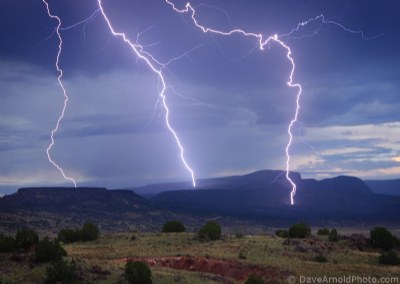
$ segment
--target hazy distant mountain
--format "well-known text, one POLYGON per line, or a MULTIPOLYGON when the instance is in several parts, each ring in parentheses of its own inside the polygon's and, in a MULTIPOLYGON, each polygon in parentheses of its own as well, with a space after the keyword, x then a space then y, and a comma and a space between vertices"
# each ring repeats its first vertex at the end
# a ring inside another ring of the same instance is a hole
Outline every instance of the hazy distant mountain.
MULTIPOLYGON (((259 171, 244 175, 204 179, 196 180, 196 188, 193 188, 192 182, 182 182, 170 183, 152 184, 140 187, 130 188, 136 193, 142 196, 150 197, 165 191, 173 191, 186 189, 190 190, 199 189, 247 189, 247 190, 264 188, 267 183, 281 183, 286 180, 285 176, 285 172, 277 170, 265 170, 263 171, 259 171)), ((291 176, 295 180, 301 180, 300 174, 293 172, 292 171, 291 176)))
POLYGON ((323 180, 302 179, 299 173, 290 173, 297 186, 294 206, 290 205, 291 186, 286 179, 285 172, 266 170, 241 176, 237 176, 199 180, 194 190, 190 183, 173 183, 153 185, 139 188, 143 192, 146 188, 153 194, 160 191, 150 199, 146 199, 130 190, 108 190, 104 188, 23 188, 12 194, 0 198, 0 230, 13 230, 22 226, 34 226, 46 230, 78 225, 87 220, 93 220, 101 225, 102 230, 117 231, 146 230, 159 231, 163 223, 169 220, 181 220, 191 228, 196 228, 208 218, 217 216, 224 225, 255 223, 264 226, 285 226, 300 220, 318 224, 332 222, 346 225, 366 223, 400 223, 400 197, 376 194, 359 178, 342 176, 323 180))
POLYGON ((395 179, 393 180, 366 180, 365 183, 370 187, 373 192, 381 194, 389 195, 400 196, 400 179, 395 179))
POLYGON ((290 207, 290 193, 291 189, 283 173, 278 171, 260 171, 254 173, 238 177, 218 179, 209 183, 203 182, 209 186, 203 188, 200 184, 196 190, 180 190, 164 192, 150 198, 158 204, 173 209, 206 211, 230 214, 241 214, 250 215, 307 219, 368 220, 400 220, 400 198, 374 194, 364 182, 358 178, 342 176, 318 181, 310 179, 302 179, 298 173, 290 173, 297 186, 297 192, 295 196, 295 205, 290 207))

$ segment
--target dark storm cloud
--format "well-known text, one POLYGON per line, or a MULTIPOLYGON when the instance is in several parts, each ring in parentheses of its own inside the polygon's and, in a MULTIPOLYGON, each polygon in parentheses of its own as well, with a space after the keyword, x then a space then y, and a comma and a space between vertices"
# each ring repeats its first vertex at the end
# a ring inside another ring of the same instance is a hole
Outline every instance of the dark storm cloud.
MULTIPOLYGON (((369 80, 365 82, 353 85, 346 85, 347 77, 342 80, 334 80, 336 84, 329 83, 320 89, 306 91, 302 99, 303 107, 303 111, 300 115, 300 119, 306 123, 312 125, 354 125, 366 123, 381 123, 385 122, 396 121, 400 119, 400 115, 398 111, 399 103, 397 99, 399 94, 399 82, 376 82, 369 80), (341 81, 345 84, 339 85, 341 81)), ((370 79, 370 76, 365 77, 370 79)))
MULTIPOLYGON (((295 136, 293 168, 318 176, 340 173, 359 173, 363 168, 370 177, 374 170, 383 176, 397 174, 397 158, 400 154, 398 137, 400 74, 397 70, 400 60, 399 12, 400 2, 392 1, 218 1, 194 1, 201 23, 214 28, 227 29, 232 26, 267 35, 288 33, 298 23, 322 13, 355 30, 364 30, 366 36, 383 35, 373 40, 362 39, 359 34, 348 33, 335 26, 323 26, 314 38, 286 38, 296 63, 295 81, 304 85, 299 118, 303 137, 295 136), (321 156, 315 155, 313 148, 321 152, 321 156)), ((181 139, 187 159, 200 177, 243 172, 265 168, 284 168, 288 123, 293 117, 296 90, 286 86, 291 67, 284 49, 275 44, 266 47, 264 51, 259 50, 257 39, 239 36, 223 37, 203 33, 193 25, 189 15, 178 15, 163 1, 104 1, 104 8, 118 31, 126 32, 130 39, 139 41, 161 63, 171 62, 164 70, 168 87, 166 94, 171 124, 181 139)), ((64 70, 63 78, 70 100, 52 152, 56 160, 83 185, 125 186, 156 181, 188 179, 187 172, 181 164, 176 143, 165 125, 165 112, 157 95, 160 87, 157 76, 119 39, 111 36, 103 18, 99 15, 85 25, 62 30, 63 46, 60 63, 64 70)), ((54 66, 58 42, 53 30, 57 22, 47 17, 42 1, 8 0, 0 13, 1 24, 0 67, 0 140, 1 166, 0 182, 34 184, 63 184, 63 179, 47 161, 45 151, 63 103, 62 93, 57 83, 57 72, 54 66)), ((64 28, 88 17, 97 9, 97 0, 70 0, 66 1, 50 1, 50 8, 62 19, 64 28)), ((307 34, 321 23, 316 23, 302 32, 307 34)), ((294 126, 294 133, 298 133, 299 124, 294 126)), ((184 8, 185 1, 176 4, 184 8)))

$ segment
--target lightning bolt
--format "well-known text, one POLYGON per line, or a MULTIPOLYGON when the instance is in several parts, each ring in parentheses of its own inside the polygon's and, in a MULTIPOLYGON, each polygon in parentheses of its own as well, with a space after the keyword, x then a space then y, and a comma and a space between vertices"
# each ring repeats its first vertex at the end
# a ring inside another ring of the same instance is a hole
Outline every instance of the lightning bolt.
POLYGON ((290 47, 283 41, 279 38, 277 34, 267 37, 261 34, 252 33, 241 29, 234 29, 227 31, 222 31, 200 25, 196 18, 196 10, 192 7, 190 3, 187 3, 184 9, 178 9, 175 4, 167 0, 165 0, 172 8, 176 13, 183 14, 187 13, 190 14, 195 26, 202 30, 203 33, 211 33, 225 36, 229 36, 235 34, 240 34, 246 37, 250 37, 254 38, 258 41, 260 50, 263 51, 265 46, 273 42, 277 44, 286 50, 286 57, 291 64, 291 69, 287 83, 288 86, 292 88, 297 88, 296 101, 296 107, 294 116, 290 122, 287 132, 290 137, 285 149, 286 155, 286 177, 292 188, 290 195, 290 200, 292 206, 294 203, 294 196, 296 193, 297 186, 290 176, 290 148, 293 140, 292 129, 295 123, 297 122, 300 109, 300 99, 302 92, 301 84, 292 82, 296 66, 292 54, 290 47))
MULTIPOLYGON (((299 23, 299 24, 288 33, 280 35, 280 38, 287 38, 289 39, 294 38, 293 34, 300 32, 303 28, 310 24, 314 22, 320 21, 321 25, 310 34, 304 34, 296 39, 302 39, 308 37, 313 37, 319 33, 323 25, 332 25, 337 27, 348 33, 353 34, 359 35, 364 40, 374 40, 384 35, 381 34, 369 37, 365 35, 364 31, 360 30, 354 30, 347 27, 338 22, 335 21, 331 18, 327 18, 322 14, 315 17, 299 23)), ((297 106, 295 116, 293 120, 291 121, 289 126, 288 131, 290 138, 286 148, 287 162, 287 169, 286 176, 288 180, 292 185, 292 191, 290 196, 292 206, 294 203, 294 196, 296 192, 296 186, 294 182, 290 179, 289 174, 290 157, 289 152, 293 137, 291 130, 294 125, 297 121, 298 113, 300 108, 299 104, 299 100, 300 94, 298 94, 296 102, 297 106)), ((311 145, 307 144, 313 149, 317 156, 322 157, 315 150, 311 145)), ((292 69, 289 82, 291 82, 294 69, 292 69)), ((295 63, 292 60, 293 68, 295 63)), ((301 87, 302 86, 298 85, 300 89, 301 94, 301 87)))
MULTIPOLYGON (((226 31, 218 30, 201 25, 196 18, 196 11, 190 3, 186 4, 184 9, 177 8, 174 3, 169 0, 164 1, 171 6, 174 11, 180 14, 190 14, 192 20, 195 26, 205 33, 217 34, 223 36, 229 36, 236 34, 256 39, 260 50, 264 51, 265 46, 274 43, 286 50, 286 59, 292 64, 287 83, 288 87, 297 89, 296 97, 296 105, 294 114, 288 126, 287 131, 289 138, 285 148, 286 158, 286 178, 292 188, 290 195, 290 202, 293 206, 297 187, 295 183, 290 176, 290 150, 293 140, 292 128, 298 122, 298 118, 300 110, 300 101, 302 93, 302 87, 299 83, 295 83, 293 79, 296 67, 291 48, 287 43, 291 39, 306 26, 315 22, 320 22, 320 26, 310 34, 303 34, 296 38, 301 39, 307 37, 311 37, 318 34, 323 25, 334 25, 347 32, 353 34, 359 34, 365 40, 371 40, 381 36, 366 37, 363 31, 350 29, 330 18, 320 15, 300 23, 288 33, 280 35, 276 34, 267 37, 262 34, 257 34, 236 28, 226 31)), ((59 45, 56 63, 56 68, 59 73, 58 80, 59 84, 62 89, 64 97, 64 105, 60 116, 55 127, 51 133, 51 142, 47 149, 47 155, 49 160, 62 174, 65 179, 73 182, 76 188, 76 183, 74 179, 66 175, 61 167, 52 160, 50 152, 54 144, 54 136, 57 131, 62 120, 67 106, 68 96, 62 82, 63 72, 59 65, 59 60, 62 49, 62 41, 60 30, 69 29, 92 20, 100 13, 103 17, 113 35, 122 39, 132 50, 136 54, 137 58, 145 62, 150 69, 157 75, 160 85, 159 94, 159 98, 165 111, 165 118, 166 126, 173 136, 177 144, 180 151, 180 157, 184 165, 191 175, 193 186, 196 187, 194 172, 185 160, 184 149, 176 132, 171 125, 169 119, 170 111, 167 104, 166 92, 168 88, 164 78, 163 71, 166 66, 172 62, 186 56, 189 51, 181 56, 173 59, 164 64, 156 60, 152 55, 145 51, 143 46, 138 43, 138 37, 134 44, 128 39, 125 33, 115 31, 102 6, 102 0, 97 0, 99 8, 87 19, 69 27, 61 28, 61 21, 58 16, 51 14, 47 0, 42 0, 46 6, 49 17, 58 21, 58 24, 55 30, 59 40, 59 45)))
POLYGON ((58 78, 58 82, 62 90, 64 98, 64 101, 62 110, 55 127, 51 132, 51 142, 48 146, 46 150, 48 159, 61 173, 65 179, 73 183, 76 188, 77 184, 73 178, 66 175, 64 171, 52 158, 50 153, 55 143, 54 136, 58 130, 61 122, 64 117, 68 102, 69 98, 67 94, 66 90, 62 82, 63 72, 59 65, 60 57, 62 51, 62 47, 63 41, 60 32, 60 28, 62 23, 60 18, 57 16, 52 14, 50 10, 48 2, 46 0, 42 0, 46 7, 48 15, 51 19, 57 20, 58 24, 55 30, 58 37, 59 42, 57 55, 55 64, 57 72, 59 73, 58 78))
POLYGON ((289 39, 294 38, 294 34, 301 31, 306 26, 315 22, 320 22, 320 26, 310 34, 303 34, 298 38, 301 39, 317 35, 320 31, 323 25, 333 25, 349 33, 360 35, 363 40, 372 40, 381 37, 382 34, 375 36, 367 37, 362 30, 353 30, 348 28, 340 23, 333 20, 333 18, 327 18, 322 14, 308 20, 301 22, 288 33, 279 35, 276 34, 271 36, 265 37, 265 35, 248 32, 244 30, 236 28, 226 31, 219 30, 207 27, 199 23, 196 17, 196 11, 190 3, 186 4, 184 9, 177 8, 174 3, 169 0, 165 0, 166 3, 171 6, 174 11, 180 14, 190 14, 192 20, 195 26, 200 29, 204 33, 211 33, 223 36, 229 36, 235 34, 240 34, 246 37, 250 37, 254 38, 258 41, 260 50, 263 51, 265 46, 272 42, 277 44, 287 51, 286 57, 291 64, 291 69, 287 83, 289 87, 297 89, 296 100, 296 106, 294 115, 288 126, 287 132, 289 137, 289 139, 285 149, 286 155, 286 178, 292 188, 290 195, 290 201, 291 205, 294 205, 294 197, 296 193, 297 187, 295 183, 290 176, 290 150, 293 140, 292 128, 298 122, 298 118, 300 110, 300 100, 302 92, 302 87, 299 83, 295 83, 293 79, 296 67, 291 49, 287 43, 289 39))
POLYGON ((302 22, 298 23, 296 27, 292 29, 289 33, 283 34, 280 35, 280 38, 296 38, 292 35, 300 31, 306 26, 318 21, 322 24, 310 34, 303 34, 295 39, 302 39, 308 37, 313 37, 319 33, 323 25, 332 25, 337 27, 348 33, 360 35, 363 40, 374 40, 384 35, 382 34, 371 36, 366 36, 363 30, 353 30, 336 21, 333 20, 333 18, 327 18, 322 14, 315 17, 302 22))
POLYGON ((173 136, 180 150, 180 157, 186 169, 190 172, 194 188, 196 185, 194 172, 185 159, 184 153, 184 149, 176 132, 171 125, 169 119, 170 111, 167 104, 166 92, 167 88, 166 82, 163 75, 162 71, 165 66, 164 64, 160 64, 154 57, 143 50, 143 46, 138 43, 132 43, 127 37, 125 33, 115 31, 112 25, 103 8, 102 4, 102 0, 97 0, 100 11, 109 28, 111 33, 116 37, 121 38, 132 50, 136 54, 137 58, 139 58, 146 63, 149 68, 156 74, 161 84, 161 88, 159 91, 159 98, 161 98, 162 105, 165 110, 165 118, 166 126, 173 136))

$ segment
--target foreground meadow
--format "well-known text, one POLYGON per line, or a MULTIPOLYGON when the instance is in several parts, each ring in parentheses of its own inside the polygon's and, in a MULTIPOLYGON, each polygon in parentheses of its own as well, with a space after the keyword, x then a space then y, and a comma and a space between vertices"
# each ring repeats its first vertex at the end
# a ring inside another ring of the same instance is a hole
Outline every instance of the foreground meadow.
MULTIPOLYGON (((265 235, 233 235, 225 236, 220 240, 205 242, 198 241, 194 233, 132 233, 128 234, 114 234, 102 235, 98 240, 87 242, 79 242, 62 245, 68 254, 67 259, 75 259, 85 283, 124 283, 123 273, 125 264, 127 259, 135 259, 147 262, 151 267, 154 283, 244 283, 248 275, 253 273, 261 275, 266 283, 287 283, 295 278, 297 283, 306 277, 341 277, 348 276, 371 277, 391 277, 395 278, 400 276, 399 266, 388 266, 379 264, 378 259, 380 254, 379 250, 358 248, 350 245, 348 240, 340 240, 334 243, 329 242, 326 238, 320 236, 288 241, 283 238, 265 235), (319 256, 325 257, 322 261, 319 256)), ((32 263, 28 254, 24 259, 19 260, 9 254, 2 253, 0 260, 1 274, 0 283, 41 283, 47 265, 32 263)))

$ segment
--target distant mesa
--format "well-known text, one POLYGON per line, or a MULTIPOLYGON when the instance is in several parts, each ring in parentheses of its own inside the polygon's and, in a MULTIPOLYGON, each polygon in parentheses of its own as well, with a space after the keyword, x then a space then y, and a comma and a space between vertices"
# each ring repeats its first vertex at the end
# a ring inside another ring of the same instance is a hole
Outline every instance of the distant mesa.
MULTIPOLYGON (((283 171, 277 171, 265 170, 239 176, 202 180, 198 182, 198 190, 189 190, 180 184, 175 184, 175 190, 171 190, 172 184, 167 184, 168 191, 161 192, 150 197, 156 204, 177 210, 192 210, 223 213, 228 214, 236 214, 260 216, 268 216, 272 218, 284 218, 324 220, 359 220, 400 220, 400 197, 387 196, 373 193, 369 187, 358 177, 342 176, 319 181, 312 179, 302 179, 299 173, 291 172, 291 177, 296 183, 298 188, 294 206, 290 206, 289 197, 291 188, 286 179, 283 171)), ((146 187, 151 190, 163 188, 160 184, 153 187, 146 187)), ((139 188, 137 192, 142 194, 144 188, 139 188)))
POLYGON ((374 193, 376 193, 388 195, 400 196, 400 179, 394 179, 392 180, 366 180, 365 182, 371 189, 374 193))
POLYGON ((28 210, 40 210, 54 212, 82 212, 80 211, 104 212, 123 211, 134 208, 138 210, 152 209, 153 207, 149 205, 149 201, 131 191, 125 190, 108 190, 105 188, 100 188, 80 187, 76 188, 68 187, 34 187, 30 188, 21 188, 15 194, 7 195, 0 199, 0 211, 21 209, 28 210))
POLYGON ((99 219, 107 218, 113 223, 129 221, 135 218, 154 224, 163 224, 168 217, 174 219, 178 216, 183 219, 202 220, 211 216, 223 216, 242 219, 263 224, 272 222, 280 224, 301 220, 312 222, 339 222, 348 224, 354 222, 368 222, 372 223, 383 222, 400 223, 400 197, 374 193, 364 181, 356 177, 342 176, 318 181, 313 179, 302 179, 300 174, 295 172, 290 173, 298 188, 295 198, 295 205, 291 207, 289 197, 291 188, 286 179, 284 171, 264 170, 240 176, 236 176, 198 180, 198 189, 193 189, 190 182, 156 184, 124 190, 108 190, 104 188, 21 188, 17 193, 5 196, 0 199, 0 212, 46 212, 99 219))

